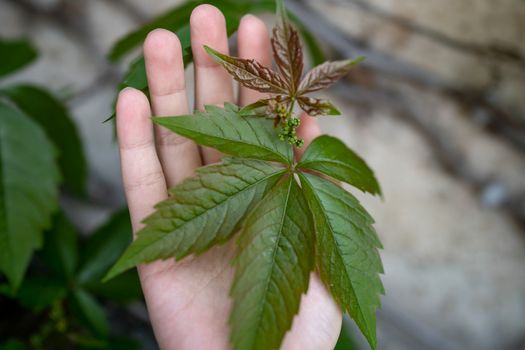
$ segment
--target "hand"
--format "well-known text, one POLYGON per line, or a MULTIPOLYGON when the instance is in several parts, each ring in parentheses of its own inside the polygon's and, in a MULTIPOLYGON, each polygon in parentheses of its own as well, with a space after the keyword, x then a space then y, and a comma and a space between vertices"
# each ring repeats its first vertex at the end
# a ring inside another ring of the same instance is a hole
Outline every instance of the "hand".
MULTIPOLYGON (((151 213, 154 205, 167 197, 167 190, 193 174, 196 168, 220 160, 220 153, 208 148, 200 148, 191 141, 152 125, 150 103, 154 115, 183 115, 189 113, 185 84, 185 76, 180 42, 172 32, 158 29, 151 32, 145 41, 144 50, 151 102, 139 91, 129 88, 122 91, 117 102, 117 127, 123 180, 134 232, 141 228, 141 220, 151 213)), ((158 343, 162 349, 182 349, 201 350, 230 349, 228 320, 231 304, 229 292, 234 272, 230 262, 235 244, 229 243, 212 249, 200 256, 186 258, 179 262, 168 260, 142 265, 138 269, 151 321, 158 343)), ((194 62, 195 100, 196 109, 208 104, 222 104, 226 101, 234 102, 233 84, 229 74, 209 57, 203 49, 204 44, 226 53, 228 48, 225 20, 221 12, 213 6, 201 5, 193 11, 190 22, 194 62)), ((281 349, 321 350, 334 348, 341 325, 341 312, 319 279, 316 273, 312 273, 308 292, 302 299, 299 313, 294 319, 292 328, 286 336, 281 349)), ((242 19, 238 34, 239 56, 246 58, 253 58, 271 67, 271 51, 268 31, 262 20, 250 15, 242 19)), ((306 144, 321 132, 313 117, 303 116, 299 132, 306 144)), ((239 92, 239 105, 245 105, 264 97, 258 92, 242 88, 239 92)))

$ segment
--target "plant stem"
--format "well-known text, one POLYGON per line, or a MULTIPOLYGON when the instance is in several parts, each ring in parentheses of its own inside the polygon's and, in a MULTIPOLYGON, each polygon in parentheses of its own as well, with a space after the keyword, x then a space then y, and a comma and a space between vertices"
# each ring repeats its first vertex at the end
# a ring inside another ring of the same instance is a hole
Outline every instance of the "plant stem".
POLYGON ((287 119, 291 117, 292 115, 293 110, 295 103, 296 100, 294 96, 293 98, 292 96, 291 101, 287 114, 287 119))

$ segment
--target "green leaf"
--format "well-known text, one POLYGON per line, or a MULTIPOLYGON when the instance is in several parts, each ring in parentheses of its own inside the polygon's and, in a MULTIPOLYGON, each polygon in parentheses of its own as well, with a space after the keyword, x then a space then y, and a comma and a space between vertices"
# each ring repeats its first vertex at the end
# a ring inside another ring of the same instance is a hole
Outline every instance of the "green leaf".
POLYGON ((109 325, 103 308, 95 298, 83 289, 77 289, 72 294, 70 300, 71 307, 81 322, 97 335, 106 338, 109 332, 109 325))
POLYGON ((22 284, 17 294, 16 298, 22 306, 31 310, 38 312, 51 305, 55 302, 65 298, 68 292, 67 287, 63 281, 55 279, 52 277, 37 276, 33 277, 28 277, 22 284))
POLYGON ((123 304, 139 301, 143 299, 143 295, 141 286, 137 271, 135 270, 129 270, 105 283, 99 282, 92 282, 84 285, 84 288, 93 294, 104 299, 123 304))
POLYGON ((124 209, 119 211, 110 217, 108 221, 99 228, 89 237, 82 255, 80 266, 77 273, 77 280, 81 285, 95 283, 99 282, 101 279, 118 259, 132 240, 132 229, 128 210, 124 209))
POLYGON ((226 103, 224 108, 207 105, 204 112, 198 112, 194 115, 170 117, 161 117, 153 118, 154 122, 194 141, 199 144, 214 148, 224 153, 239 157, 273 161, 289 164, 293 161, 293 154, 291 146, 275 137, 275 132, 271 119, 242 117, 237 106, 226 103))
POLYGON ((186 180, 170 190, 171 197, 156 206, 156 212, 144 220, 145 227, 104 279, 108 279, 138 264, 173 257, 180 259, 192 253, 201 253, 212 246, 226 241, 237 231, 242 220, 249 211, 263 196, 286 170, 269 163, 254 160, 227 158, 219 164, 198 168, 196 176, 186 180))
POLYGON ((25 344, 18 340, 12 339, 11 339, 6 342, 0 345, 0 350, 26 350, 28 349, 25 344))
POLYGON ((102 283, 101 279, 124 251, 131 241, 132 233, 132 229, 129 214, 127 208, 114 214, 106 223, 90 236, 87 242, 83 253, 81 265, 77 274, 77 281, 83 288, 98 296, 124 303, 138 300, 142 298, 142 292, 138 276, 136 271, 129 271, 107 283, 102 283))
POLYGON ((383 287, 379 275, 383 270, 378 250, 381 244, 372 225, 374 221, 354 197, 343 189, 327 180, 310 174, 300 174, 301 183, 313 215, 316 234, 316 250, 317 264, 323 281, 343 310, 349 313, 370 343, 372 349, 376 349, 376 318, 375 313, 380 304, 379 294, 384 293, 383 287))
POLYGON ((127 338, 111 338, 103 342, 98 341, 94 339, 82 339, 83 344, 78 344, 78 342, 74 345, 76 345, 75 349, 80 350, 138 350, 144 348, 138 342, 133 339, 127 338))
POLYGON ((76 127, 63 103, 43 89, 35 86, 27 85, 18 85, 3 90, 0 92, 6 95, 27 115, 40 125, 45 131, 47 135, 59 151, 59 156, 58 160, 66 185, 78 195, 84 195, 87 170, 87 166, 82 144, 76 127))
POLYGON ((0 78, 14 72, 32 62, 37 56, 37 51, 28 40, 24 39, 16 40, 2 40, 0 42, 0 57, 2 57, 2 61, 0 65, 0 78))
POLYGON ((356 187, 361 190, 373 194, 381 194, 381 190, 378 182, 374 175, 373 171, 369 168, 365 161, 350 149, 339 139, 326 135, 321 135, 312 141, 303 155, 298 165, 298 168, 315 170, 356 187))
POLYGON ((289 176, 272 190, 249 215, 239 238, 239 254, 235 260, 236 272, 231 292, 234 300, 230 321, 232 327, 231 340, 235 350, 269 350, 278 349, 286 332, 290 329, 294 316, 298 312, 301 296, 308 288, 310 274, 314 266, 314 235, 310 212, 305 199, 293 176, 289 176))
POLYGON ((0 102, 0 270, 4 272, 10 282, 12 292, 16 290, 20 284, 34 249, 39 248, 42 244, 42 231, 51 225, 51 215, 58 207, 58 191, 59 173, 55 161, 56 155, 52 145, 41 128, 29 118, 4 103, 0 102))
POLYGON ((76 230, 66 217, 61 213, 54 217, 52 228, 45 233, 45 243, 43 248, 39 255, 47 267, 54 273, 65 280, 72 280, 78 263, 78 234, 76 230))
POLYGON ((349 326, 347 322, 346 316, 343 320, 339 337, 336 345, 334 349, 335 350, 357 350, 359 349, 351 334, 349 330, 349 326))

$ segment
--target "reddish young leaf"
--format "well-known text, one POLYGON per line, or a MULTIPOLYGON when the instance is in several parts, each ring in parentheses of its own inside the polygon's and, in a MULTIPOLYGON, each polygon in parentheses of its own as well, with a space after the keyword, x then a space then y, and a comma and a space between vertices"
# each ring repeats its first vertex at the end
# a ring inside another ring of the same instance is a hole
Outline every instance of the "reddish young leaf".
POLYGON ((330 62, 326 62, 314 68, 306 74, 299 87, 299 96, 307 93, 324 89, 335 83, 339 79, 346 75, 355 65, 364 60, 362 56, 356 59, 330 62))
POLYGON ((283 3, 277 5, 278 23, 273 30, 273 35, 271 40, 274 58, 279 70, 289 86, 290 94, 294 94, 297 90, 301 79, 304 67, 302 46, 298 32, 289 22, 284 7, 283 3))
POLYGON ((305 96, 300 96, 297 100, 301 109, 311 116, 328 115, 341 115, 340 111, 328 100, 312 98, 305 96))
MULTIPOLYGON (((261 114, 259 111, 263 109, 266 110, 266 109, 269 105, 271 100, 273 99, 261 99, 251 104, 245 106, 241 108, 239 112, 243 116, 253 116, 261 114)), ((266 113, 262 113, 263 115, 266 113)))
POLYGON ((222 54, 207 46, 205 46, 205 50, 231 74, 233 78, 246 87, 252 89, 262 92, 281 94, 287 94, 287 89, 286 84, 281 77, 270 69, 266 67, 254 60, 250 59, 242 59, 222 54))

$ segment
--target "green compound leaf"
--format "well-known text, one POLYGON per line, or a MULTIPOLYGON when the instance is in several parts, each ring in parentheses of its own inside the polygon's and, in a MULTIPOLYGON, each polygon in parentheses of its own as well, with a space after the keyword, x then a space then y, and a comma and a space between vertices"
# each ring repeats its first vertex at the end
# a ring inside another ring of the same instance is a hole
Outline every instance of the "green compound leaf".
POLYGON ((87 165, 81 140, 76 127, 63 103, 46 91, 39 87, 28 85, 18 85, 2 90, 1 93, 5 94, 20 109, 42 127, 59 152, 58 162, 66 185, 78 195, 84 195, 87 172, 87 165))
POLYGON ((192 253, 202 253, 212 246, 226 241, 236 232, 245 216, 273 185, 286 170, 273 164, 255 160, 227 158, 221 163, 200 168, 195 176, 186 180, 170 190, 170 198, 156 205, 156 212, 144 220, 145 228, 138 233, 138 237, 129 247, 108 274, 106 280, 138 264, 173 257, 178 260, 192 253))
POLYGON ((28 40, 24 39, 14 40, 6 40, 0 39, 0 57, 2 57, 2 61, 0 65, 0 78, 14 72, 19 69, 22 68, 32 62, 37 56, 37 51, 28 40))
POLYGON ((153 118, 154 122, 196 142, 196 143, 214 148, 224 153, 239 157, 273 161, 289 164, 293 161, 293 154, 291 146, 275 137, 275 132, 271 119, 243 117, 236 105, 226 104, 224 108, 213 106, 206 106, 204 112, 198 112, 194 115, 186 116, 167 117, 153 118))
POLYGON ((381 244, 372 225, 374 221, 354 197, 343 189, 329 181, 311 174, 300 174, 301 183, 313 215, 316 234, 316 258, 321 277, 323 281, 343 310, 347 312, 355 321, 371 345, 372 349, 376 349, 376 310, 380 305, 379 295, 385 292, 379 276, 383 269, 378 250, 381 244))
POLYGON ((39 248, 42 244, 42 231, 51 225, 51 215, 58 207, 58 185, 60 177, 56 162, 55 150, 42 129, 28 117, 0 101, 0 271, 4 272, 10 282, 12 291, 16 290, 20 284, 34 249, 39 248))
POLYGON ((123 303, 139 300, 143 297, 137 272, 135 270, 131 270, 118 276, 107 283, 102 283, 101 279, 115 263, 131 242, 132 234, 131 236, 132 229, 129 214, 127 208, 115 213, 99 228, 89 237, 83 250, 80 267, 77 273, 76 279, 78 284, 86 290, 97 296, 123 303))
POLYGON ((78 239, 79 235, 76 229, 62 212, 54 216, 52 228, 45 233, 45 242, 43 248, 38 254, 46 267, 56 276, 65 281, 70 281, 73 279, 78 262, 78 239))
POLYGON ((378 182, 375 177, 373 172, 368 166, 363 159, 356 154, 350 149, 340 140, 334 137, 326 135, 321 135, 312 141, 306 150, 298 165, 299 168, 306 169, 315 170, 356 187, 361 190, 373 194, 381 194, 381 190, 378 182))
POLYGON ((69 299, 70 306, 79 320, 89 328, 95 334, 103 338, 107 338, 109 331, 109 326, 105 311, 101 304, 89 293, 82 289, 75 289, 69 299))
POLYGON ((239 254, 235 260, 236 273, 232 289, 234 303, 230 319, 232 328, 231 341, 235 350, 274 350, 278 349, 286 332, 290 329, 294 316, 298 312, 301 296, 308 289, 309 277, 314 265, 314 235, 311 216, 304 197, 294 178, 290 176, 274 188, 249 215, 239 238, 239 254))

